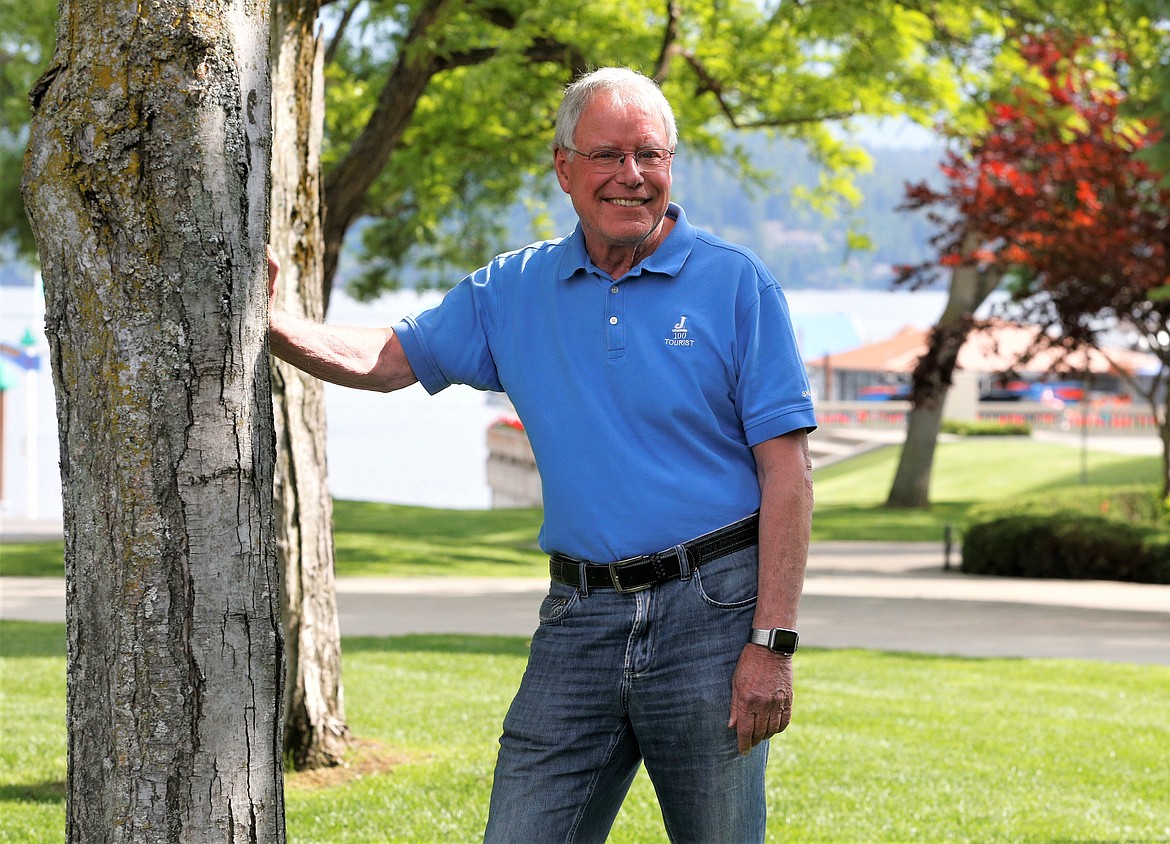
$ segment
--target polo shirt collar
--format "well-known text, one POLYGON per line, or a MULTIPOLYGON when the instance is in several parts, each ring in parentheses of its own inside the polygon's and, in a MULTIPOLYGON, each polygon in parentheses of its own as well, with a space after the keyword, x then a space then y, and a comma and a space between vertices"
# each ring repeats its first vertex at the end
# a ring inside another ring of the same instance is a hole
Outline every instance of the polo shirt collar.
MULTIPOLYGON (((674 226, 666 238, 651 255, 640 261, 622 279, 635 278, 645 272, 674 276, 680 272, 691 252, 697 236, 696 229, 690 225, 681 206, 672 202, 668 204, 667 215, 675 220, 674 226)), ((586 251, 584 235, 579 221, 572 234, 561 242, 563 251, 559 266, 558 276, 559 280, 568 280, 581 271, 606 275, 593 264, 586 251)))

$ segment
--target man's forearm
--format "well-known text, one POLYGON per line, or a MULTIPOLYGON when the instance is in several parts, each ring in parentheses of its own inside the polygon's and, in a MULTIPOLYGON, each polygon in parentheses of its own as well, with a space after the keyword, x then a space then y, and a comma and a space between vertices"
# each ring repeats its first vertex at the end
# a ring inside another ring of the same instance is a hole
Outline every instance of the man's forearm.
POLYGON ((386 392, 404 387, 417 380, 392 329, 326 325, 280 311, 273 311, 270 318, 270 349, 275 356, 324 381, 354 388, 386 392))
POLYGON ((761 498, 759 561, 759 590, 753 626, 759 628, 795 628, 806 568, 813 506, 812 480, 806 435, 800 433, 785 436, 757 447, 757 458, 760 468, 761 498))

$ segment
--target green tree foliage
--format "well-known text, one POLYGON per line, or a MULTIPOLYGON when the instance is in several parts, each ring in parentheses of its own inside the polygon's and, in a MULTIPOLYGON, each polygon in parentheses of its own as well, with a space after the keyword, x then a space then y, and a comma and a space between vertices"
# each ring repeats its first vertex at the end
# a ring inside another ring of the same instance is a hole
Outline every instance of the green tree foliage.
POLYGON ((48 62, 53 50, 55 32, 56 0, 24 0, 0 3, 0 242, 15 248, 24 255, 34 255, 35 247, 20 196, 20 183, 24 151, 27 141, 27 129, 31 114, 27 93, 48 62))
MULTIPOLYGON (((633 5, 627 3, 501 0, 331 0, 322 17, 330 47, 327 59, 326 227, 328 288, 346 234, 360 219, 365 272, 355 292, 372 296, 410 265, 446 282, 510 242, 506 210, 520 200, 528 204, 532 235, 553 234, 547 210, 557 188, 547 176, 552 117, 562 86, 582 69, 607 64, 629 65, 658 78, 679 112, 685 154, 707 159, 748 184, 767 185, 769 164, 749 159, 737 130, 755 129, 804 143, 819 179, 791 192, 813 212, 839 215, 841 228, 854 228, 859 175, 871 162, 849 136, 857 118, 902 115, 927 127, 944 123, 962 135, 985 125, 981 105, 999 94, 1025 64, 1013 47, 1017 35, 1062 22, 1078 31, 1126 33, 1149 94, 1142 101, 1152 109, 1170 86, 1156 84, 1167 63, 1155 37, 1161 0, 990 0, 943 0, 925 5, 917 0, 710 0, 633 5)), ((52 47, 53 0, 29 0, 0 8, 0 92, 5 122, 0 128, 0 196, 16 197, 10 162, 19 160, 27 114, 25 95, 52 47)), ((30 248, 19 202, 0 202, 0 231, 30 248)))
MULTIPOLYGON (((1159 124, 1164 128, 1170 123, 1170 9, 1165 0, 1124 0, 1118 11, 1127 18, 1127 25, 1117 27, 1122 39, 1122 47, 1126 56, 1127 76, 1126 82, 1127 98, 1124 109, 1127 113, 1159 124)), ((1155 139, 1138 155, 1164 175, 1164 180, 1170 180, 1170 133, 1166 133, 1155 139)))
POLYGON ((1122 113, 1126 100, 1127 54, 1111 49, 1110 43, 1062 34, 1024 39, 1022 45, 1035 85, 1020 87, 1011 98, 993 105, 989 131, 949 157, 943 169, 948 185, 940 191, 921 184, 908 191, 911 207, 931 207, 941 227, 935 242, 939 255, 930 262, 904 269, 904 279, 928 278, 940 270, 975 265, 1008 278, 1014 314, 1043 327, 1030 354, 1050 346, 1069 353, 1087 345, 1098 345, 1100 333, 1119 325, 1137 334, 1163 364, 1152 383, 1131 382, 1134 391, 1144 396, 1162 423, 1164 492, 1170 491, 1170 425, 1167 421, 1165 383, 1170 367, 1170 247, 1165 236, 1170 227, 1170 192, 1161 175, 1138 156, 1163 137, 1151 120, 1126 120, 1122 113))
MULTIPOLYGON (((604 0, 594 3, 415 0, 412 4, 366 1, 354 3, 328 69, 327 197, 333 241, 361 216, 374 221, 361 229, 367 270, 354 292, 373 296, 407 261, 447 275, 479 263, 504 244, 504 209, 524 192, 540 231, 542 204, 556 189, 547 177, 552 116, 562 87, 581 69, 608 64, 629 65, 657 78, 678 110, 686 152, 718 160, 748 181, 763 179, 737 143, 735 130, 756 129, 803 142, 821 170, 820 182, 799 194, 817 211, 846 208, 858 199, 854 178, 869 160, 848 138, 850 125, 859 117, 903 115, 927 125, 958 114, 1010 64, 1010 32, 1046 21, 1060 12, 1059 4, 1019 2, 975 3, 964 0, 929 4, 883 0, 824 0, 802 3, 738 0, 639 7, 604 0), (382 119, 396 109, 410 114, 396 123, 382 119), (387 145, 371 155, 375 139, 387 145)), ((1078 2, 1074 14, 1088 15, 1078 2)))

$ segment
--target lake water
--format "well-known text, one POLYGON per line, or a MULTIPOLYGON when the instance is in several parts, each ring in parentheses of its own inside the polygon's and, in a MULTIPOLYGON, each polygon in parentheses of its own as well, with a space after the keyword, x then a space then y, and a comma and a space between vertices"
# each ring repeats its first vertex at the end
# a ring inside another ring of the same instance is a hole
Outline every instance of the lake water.
MULTIPOLYGON (((505 411, 496 398, 465 387, 451 387, 433 398, 417 385, 387 396, 327 386, 329 486, 336 497, 450 508, 489 508, 490 492, 486 479, 486 428, 505 411)), ((3 488, 0 497, 0 515, 52 519, 61 516, 60 482, 57 465, 57 439, 52 381, 46 366, 30 375, 5 361, 11 385, 4 393, 3 488)), ((934 322, 945 304, 944 292, 792 291, 787 294, 794 318, 838 315, 851 324, 863 343, 886 338, 908 324, 925 328, 934 322)), ((386 295, 373 304, 359 304, 341 294, 335 295, 329 321, 382 326, 438 301, 440 293, 404 291, 386 295)), ((32 329, 40 355, 47 354, 42 317, 31 288, 0 287, 0 345, 17 346, 27 327, 32 329)), ((817 338, 803 337, 802 343, 813 344, 817 338)))

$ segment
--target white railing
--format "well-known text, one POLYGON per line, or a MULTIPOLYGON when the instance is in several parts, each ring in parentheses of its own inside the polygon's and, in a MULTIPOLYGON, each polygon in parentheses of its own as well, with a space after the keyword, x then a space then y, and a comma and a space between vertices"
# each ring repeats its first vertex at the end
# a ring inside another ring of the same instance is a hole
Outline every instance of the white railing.
POLYGON ((907 401, 865 401, 841 402, 820 402, 816 404, 816 413, 818 424, 824 427, 886 429, 904 428, 906 424, 906 416, 912 405, 907 401))
MULTIPOLYGON (((1147 435, 1158 431, 1157 420, 1151 410, 1130 406, 1090 406, 1086 412, 1077 405, 1057 407, 1037 402, 979 402, 976 413, 978 421, 996 422, 1027 425, 1034 430, 1071 431, 1081 430, 1083 425, 1092 431, 1106 432, 1112 435, 1138 434, 1147 435)), ((822 402, 817 404, 816 413, 819 424, 828 427, 845 427, 883 429, 904 427, 911 404, 907 401, 856 401, 852 402, 822 402)))

